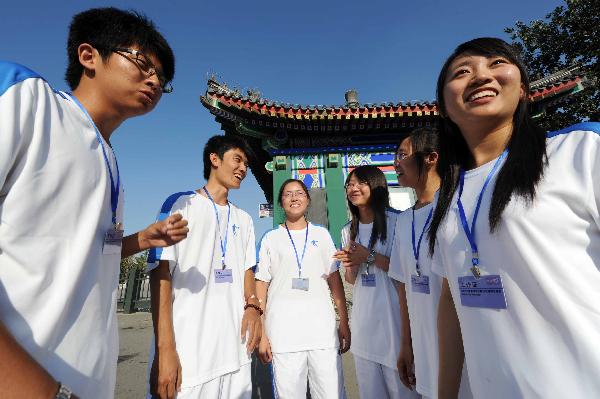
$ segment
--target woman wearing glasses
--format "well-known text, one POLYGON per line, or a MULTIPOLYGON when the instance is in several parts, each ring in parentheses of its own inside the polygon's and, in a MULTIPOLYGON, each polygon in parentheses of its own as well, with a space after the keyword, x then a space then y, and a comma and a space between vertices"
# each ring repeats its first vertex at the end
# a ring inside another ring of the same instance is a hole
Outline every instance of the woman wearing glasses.
POLYGON ((371 165, 356 167, 348 176, 345 185, 348 204, 353 219, 342 229, 342 250, 336 252, 336 259, 340 260, 345 268, 345 278, 347 282, 354 285, 351 325, 353 340, 351 350, 354 356, 360 397, 365 399, 376 398, 413 398, 417 395, 401 384, 397 369, 397 360, 400 349, 400 311, 397 291, 392 280, 388 276, 389 258, 391 251, 398 212, 389 207, 389 194, 385 177, 382 171, 371 165))
POLYGON ((264 311, 264 330, 259 349, 259 356, 264 363, 272 361, 275 386, 278 396, 285 399, 305 399, 308 379, 312 398, 345 398, 340 352, 346 352, 350 346, 350 333, 344 291, 337 264, 333 258, 335 247, 329 232, 324 228, 308 222, 305 217, 310 201, 308 190, 302 181, 289 178, 280 188, 278 200, 285 212, 285 220, 283 224, 265 234, 260 243, 256 273, 258 298, 264 311), (336 332, 336 318, 330 295, 331 290, 340 318, 340 325, 336 332))

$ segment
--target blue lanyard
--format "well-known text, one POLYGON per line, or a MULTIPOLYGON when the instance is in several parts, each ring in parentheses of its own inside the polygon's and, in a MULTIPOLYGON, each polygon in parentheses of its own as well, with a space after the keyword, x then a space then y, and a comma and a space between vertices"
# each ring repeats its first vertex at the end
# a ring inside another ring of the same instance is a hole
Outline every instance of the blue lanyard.
POLYGON ((116 185, 115 184, 113 175, 101 134, 87 111, 76 97, 71 93, 67 93, 74 103, 80 108, 94 128, 96 133, 97 139, 102 151, 106 165, 108 169, 111 185, 111 200, 112 222, 116 229, 117 224, 116 219, 116 214, 118 203, 120 184, 120 175, 117 160, 113 153, 115 160, 117 178, 116 185))
POLYGON ((465 170, 461 168, 459 179, 459 193, 457 202, 461 223, 471 247, 472 255, 472 266, 470 270, 475 277, 479 278, 481 273, 479 267, 479 257, 475 237, 475 227, 478 214, 484 193, 489 183, 496 172, 500 164, 508 154, 508 150, 506 148, 496 161, 487 176, 477 200, 476 207, 473 216, 471 227, 469 227, 468 223, 462 203, 461 198, 464 186, 465 170))
POLYGON ((415 243, 415 210, 413 205, 412 212, 412 242, 413 252, 416 263, 416 270, 417 276, 421 276, 421 272, 419 264, 419 258, 420 248, 423 236, 428 226, 432 216, 433 206, 430 210, 427 218, 423 227, 423 229, 419 237, 418 244, 415 243))
POLYGON ((307 222, 305 239, 304 246, 302 254, 302 258, 300 258, 299 259, 297 250, 286 222, 284 222, 284 225, 286 229, 289 238, 292 244, 295 254, 297 262, 299 279, 301 276, 301 269, 303 260, 305 255, 307 244, 308 239, 308 235, 309 223, 308 224, 307 222))
POLYGON ((220 227, 220 223, 218 211, 215 203, 212 197, 206 188, 207 187, 202 187, 207 196, 210 200, 213 206, 217 222, 218 229, 222 254, 221 257, 222 268, 224 269, 226 268, 225 259, 227 245, 229 225, 230 219, 230 205, 228 201, 227 204, 228 208, 227 225, 224 240, 221 235, 220 227))

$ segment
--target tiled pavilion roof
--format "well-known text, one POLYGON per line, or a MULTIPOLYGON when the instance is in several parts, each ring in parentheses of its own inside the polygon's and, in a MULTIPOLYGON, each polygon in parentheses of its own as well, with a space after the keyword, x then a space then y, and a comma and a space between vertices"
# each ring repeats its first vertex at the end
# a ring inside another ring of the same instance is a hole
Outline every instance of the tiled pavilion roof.
MULTIPOLYGON (((303 152, 321 152, 368 151, 368 147, 387 148, 398 142, 398 136, 418 126, 435 124, 438 114, 436 101, 411 101, 334 105, 299 105, 270 100, 262 97, 258 91, 249 90, 243 95, 239 89, 232 89, 214 77, 208 79, 206 92, 200 98, 202 104, 211 112, 226 134, 243 135, 255 152, 255 158, 249 165, 268 199, 272 198, 272 177, 265 167, 265 163, 272 160, 272 155, 303 152)), ((585 76, 579 66, 573 66, 531 83, 530 102, 533 116, 539 115, 549 106, 558 106, 563 99, 585 88, 585 76)))

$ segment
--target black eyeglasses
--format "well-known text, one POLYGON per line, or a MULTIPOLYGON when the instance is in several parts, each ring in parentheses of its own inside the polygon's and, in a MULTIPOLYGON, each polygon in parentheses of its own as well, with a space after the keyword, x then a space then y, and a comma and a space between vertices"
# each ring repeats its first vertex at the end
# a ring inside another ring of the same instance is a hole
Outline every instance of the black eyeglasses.
POLYGON ((119 53, 121 52, 130 54, 133 56, 133 60, 140 69, 143 72, 149 77, 155 74, 158 78, 160 86, 163 93, 173 93, 173 88, 170 82, 166 82, 166 79, 163 74, 151 61, 145 54, 138 50, 133 49, 129 48, 112 48, 111 51, 119 53))

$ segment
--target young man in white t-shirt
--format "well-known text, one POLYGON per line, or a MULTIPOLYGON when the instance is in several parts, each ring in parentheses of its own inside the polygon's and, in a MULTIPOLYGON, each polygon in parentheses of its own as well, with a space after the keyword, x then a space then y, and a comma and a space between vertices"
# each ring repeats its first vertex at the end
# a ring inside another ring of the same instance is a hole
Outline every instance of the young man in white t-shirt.
POLYGON ((181 399, 250 398, 252 392, 250 370, 251 354, 260 341, 261 329, 260 317, 262 312, 255 294, 254 267, 256 263, 255 237, 252 219, 248 214, 228 201, 229 190, 238 188, 246 175, 248 161, 245 141, 233 136, 212 136, 204 147, 204 175, 208 183, 197 190, 177 193, 169 197, 162 206, 159 219, 174 214, 180 214, 189 221, 192 232, 188 240, 161 251, 151 251, 148 262, 151 273, 152 308, 154 327, 154 341, 150 352, 149 395, 163 399, 177 397, 181 399))
POLYGON ((148 113, 155 107, 173 76, 174 60, 171 48, 149 20, 140 15, 111 8, 88 10, 75 16, 70 27, 67 49, 69 60, 66 79, 73 92, 68 93, 55 90, 38 74, 18 64, 0 62, 0 354, 0 397, 5 398, 66 398, 78 396, 88 398, 113 398, 118 350, 116 314, 116 294, 120 258, 151 247, 169 245, 185 237, 187 229, 179 216, 164 220, 139 233, 123 238, 123 193, 116 160, 109 141, 113 132, 126 119, 148 113))

